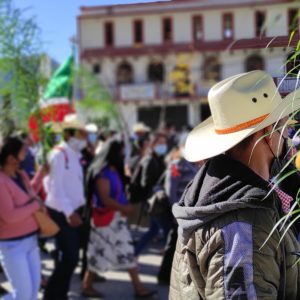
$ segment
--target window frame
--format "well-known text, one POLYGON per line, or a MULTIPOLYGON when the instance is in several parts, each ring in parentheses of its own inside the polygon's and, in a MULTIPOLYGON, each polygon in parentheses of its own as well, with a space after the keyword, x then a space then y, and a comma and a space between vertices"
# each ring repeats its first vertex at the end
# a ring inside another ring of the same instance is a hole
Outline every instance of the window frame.
POLYGON ((204 28, 203 15, 194 15, 192 18, 192 27, 193 41, 194 43, 203 41, 204 39, 204 28), (201 32, 202 36, 199 40, 197 37, 196 23, 196 19, 199 19, 201 24, 201 32))
POLYGON ((295 32, 295 34, 299 34, 299 22, 300 14, 299 16, 300 10, 300 9, 296 8, 289 8, 288 11, 288 16, 287 18, 288 22, 287 26, 288 25, 287 31, 289 35, 291 34, 293 30, 289 27, 291 27, 291 24, 293 20, 291 20, 291 13, 292 11, 296 11, 296 15, 298 15, 297 22, 297 28, 295 32))
POLYGON ((112 21, 108 21, 104 22, 104 45, 106 48, 110 47, 114 47, 115 43, 114 30, 114 22, 112 21), (108 37, 109 32, 109 28, 111 25, 111 37, 108 37), (108 40, 111 39, 111 41, 109 44, 108 40))
POLYGON ((234 39, 234 17, 233 13, 227 12, 225 13, 223 13, 222 18, 222 35, 223 39, 228 40, 234 39), (225 27, 226 23, 226 17, 230 17, 231 24, 231 28, 232 34, 231 32, 231 37, 226 37, 225 33, 226 25, 225 27))
POLYGON ((173 18, 171 17, 163 17, 162 20, 162 42, 165 43, 172 43, 173 41, 174 36, 173 27, 173 18), (165 26, 165 22, 168 21, 170 22, 170 38, 168 39, 166 39, 165 26))
POLYGON ((265 23, 267 15, 266 16, 266 11, 260 10, 256 10, 258 11, 255 11, 254 25, 254 29, 255 37, 257 38, 261 37, 265 37, 266 35, 266 31, 258 31, 257 25, 258 17, 260 14, 264 16, 264 21, 262 25, 262 26, 261 30, 263 28, 263 24, 265 23))
POLYGON ((133 20, 133 44, 136 45, 140 45, 144 44, 144 23, 142 19, 137 19, 133 20), (137 28, 138 24, 141 26, 140 31, 141 31, 140 33, 141 37, 141 41, 139 41, 135 38, 137 38, 136 32, 137 34, 137 28))

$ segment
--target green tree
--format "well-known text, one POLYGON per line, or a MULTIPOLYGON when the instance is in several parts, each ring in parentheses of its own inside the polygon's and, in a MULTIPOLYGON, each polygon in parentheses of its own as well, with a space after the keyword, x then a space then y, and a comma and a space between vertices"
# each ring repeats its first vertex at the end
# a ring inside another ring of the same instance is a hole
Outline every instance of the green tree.
POLYGON ((25 17, 25 11, 15 7, 12 0, 0 0, 0 98, 2 103, 1 107, 0 118, 1 123, 0 128, 2 136, 8 135, 14 130, 27 128, 27 121, 32 109, 37 105, 41 88, 45 82, 45 78, 41 75, 40 68, 42 56, 40 53, 41 46, 40 31, 34 17, 25 17))
POLYGON ((117 104, 113 99, 107 88, 102 84, 96 76, 89 71, 84 68, 79 68, 75 73, 74 83, 75 87, 79 88, 81 94, 80 101, 76 102, 78 110, 83 111, 87 116, 90 121, 95 121, 100 127, 108 129, 111 125, 115 125, 119 129, 123 129, 122 123, 122 119, 120 113, 120 109, 117 104))

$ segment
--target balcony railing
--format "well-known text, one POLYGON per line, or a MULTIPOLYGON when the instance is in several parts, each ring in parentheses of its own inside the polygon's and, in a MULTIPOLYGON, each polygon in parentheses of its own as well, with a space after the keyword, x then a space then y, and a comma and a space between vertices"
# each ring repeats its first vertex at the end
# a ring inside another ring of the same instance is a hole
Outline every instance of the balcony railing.
MULTIPOLYGON (((109 86, 108 89, 111 94, 116 100, 124 102, 132 102, 139 101, 146 102, 158 100, 170 100, 174 99, 189 100, 193 100, 201 98, 206 98, 210 89, 211 85, 199 83, 193 85, 189 92, 176 92, 176 88, 171 84, 161 83, 151 83, 144 83, 122 84, 113 86, 109 86)), ((274 77, 274 81, 278 88, 279 93, 284 96, 291 92, 297 88, 300 88, 300 81, 293 77, 274 77)))
POLYGON ((180 99, 190 99, 190 100, 201 97, 206 97, 209 89, 202 87, 198 85, 194 85, 187 91, 177 91, 175 86, 171 84, 149 83, 142 83, 138 84, 132 83, 134 84, 121 84, 113 87, 109 87, 109 90, 116 100, 123 101, 123 102, 130 101, 152 101, 157 100, 180 99))

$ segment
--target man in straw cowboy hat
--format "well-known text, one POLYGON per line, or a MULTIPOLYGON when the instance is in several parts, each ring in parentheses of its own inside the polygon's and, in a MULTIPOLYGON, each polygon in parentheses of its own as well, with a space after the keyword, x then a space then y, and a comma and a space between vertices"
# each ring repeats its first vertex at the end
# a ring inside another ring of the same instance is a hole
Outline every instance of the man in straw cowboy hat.
POLYGON ((279 189, 272 189, 269 184, 270 170, 274 160, 282 155, 284 141, 287 131, 285 124, 289 114, 300 108, 300 90, 296 90, 284 99, 281 98, 271 77, 263 71, 254 71, 234 76, 222 81, 211 88, 208 98, 212 116, 197 126, 188 136, 185 151, 186 159, 193 162, 206 160, 194 179, 187 187, 179 203, 172 208, 179 225, 177 247, 173 262, 169 299, 290 299, 300 299, 300 265, 296 263, 300 248, 294 233, 290 228, 279 243, 284 231, 277 228, 272 235, 268 237, 276 223, 288 211, 291 198, 279 189))
POLYGON ((64 121, 60 124, 58 124, 63 132, 64 141, 57 146, 51 151, 49 159, 50 171, 45 183, 45 189, 47 193, 46 204, 53 219, 59 225, 60 230, 56 237, 57 257, 55 268, 48 282, 44 296, 44 300, 61 300, 68 299, 67 295, 72 275, 77 265, 79 257, 79 226, 83 223, 77 210, 85 204, 83 172, 80 162, 81 152, 86 146, 87 142, 87 133, 85 127, 76 114, 65 115, 64 121))

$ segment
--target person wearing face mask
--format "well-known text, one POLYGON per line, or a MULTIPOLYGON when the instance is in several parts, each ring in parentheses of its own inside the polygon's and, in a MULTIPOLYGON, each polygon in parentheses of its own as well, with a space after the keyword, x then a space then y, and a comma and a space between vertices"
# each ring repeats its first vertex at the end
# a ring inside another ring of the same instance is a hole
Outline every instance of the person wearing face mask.
POLYGON ((274 160, 284 155, 284 139, 287 135, 285 118, 300 108, 300 89, 294 91, 282 99, 272 77, 264 71, 257 70, 232 76, 214 85, 208 93, 208 100, 212 116, 198 125, 189 133, 185 146, 185 158, 191 162, 206 160, 192 181, 186 188, 180 202, 173 205, 173 213, 178 223, 178 240, 173 261, 169 294, 169 300, 190 299, 270 299, 293 300, 300 299, 300 266, 297 262, 300 251, 300 247, 293 229, 289 227, 289 221, 280 224, 280 219, 290 211, 291 197, 271 181, 271 170, 274 160))
POLYGON ((93 123, 90 123, 86 125, 85 128, 88 134, 87 139, 89 144, 94 148, 97 146, 97 139, 98 129, 97 125, 93 123))
MULTIPOLYGON (((165 191, 169 201, 170 207, 179 201, 188 183, 193 179, 197 172, 199 168, 196 164, 191 163, 184 159, 184 147, 186 139, 187 134, 183 134, 179 141, 179 146, 175 148, 171 151, 169 161, 167 167, 166 174, 164 182, 165 191)), ((168 285, 170 284, 170 279, 173 257, 175 252, 177 239, 177 235, 178 225, 175 219, 173 217, 172 222, 172 226, 169 232, 166 245, 165 246, 161 265, 157 277, 159 284, 168 285)))
POLYGON ((64 139, 59 145, 54 147, 49 156, 49 161, 50 171, 46 181, 45 188, 47 195, 45 203, 49 210, 51 216, 59 226, 60 230, 55 238, 56 242, 57 258, 54 271, 49 279, 44 295, 44 300, 62 299, 68 299, 67 294, 69 290, 70 282, 73 273, 77 265, 79 257, 80 237, 79 227, 83 224, 79 212, 80 208, 85 204, 83 171, 80 163, 81 151, 86 147, 87 139, 86 129, 75 114, 73 115, 67 115, 61 125, 64 139))
MULTIPOLYGON (((158 184, 162 183, 166 167, 164 159, 167 154, 167 136, 163 133, 159 132, 154 135, 150 146, 152 151, 142 159, 137 167, 139 170, 139 176, 137 176, 137 181, 138 179, 140 185, 143 190, 144 199, 142 200, 146 209, 146 200, 150 198, 156 191, 154 189, 158 184)), ((154 216, 150 216, 150 225, 148 231, 143 235, 135 246, 135 254, 138 256, 144 249, 147 245, 158 233, 160 229, 163 229, 164 239, 166 240, 169 231, 171 227, 171 222, 170 218, 165 218, 154 216)))
POLYGON ((34 217, 34 213, 40 209, 44 210, 43 204, 37 198, 38 187, 35 176, 30 182, 28 175, 20 169, 20 163, 25 157, 27 148, 23 141, 17 137, 7 137, 0 146, 0 263, 12 288, 11 292, 0 299, 8 300, 12 299, 21 300, 28 300, 37 299, 40 285, 41 275, 41 265, 38 244, 38 226, 34 217))
POLYGON ((88 253, 88 269, 84 277, 82 293, 84 297, 101 297, 103 296, 92 287, 93 278, 95 273, 116 269, 128 270, 133 286, 136 298, 149 298, 154 293, 145 288, 139 277, 137 265, 134 255, 134 250, 132 244, 132 238, 128 229, 126 217, 133 211, 132 205, 127 201, 124 188, 124 181, 125 177, 124 170, 124 144, 116 139, 112 138, 105 142, 101 151, 97 155, 89 168, 87 176, 88 195, 91 200, 92 212, 91 233, 89 238, 88 253))
MULTIPOLYGON (((87 200, 80 212, 82 219, 83 224, 80 228, 80 241, 81 263, 81 270, 80 275, 81 279, 83 279, 87 266, 87 249, 89 238, 90 233, 91 209, 91 204, 87 196, 87 200)), ((98 129, 97 125, 93 123, 88 123, 85 127, 87 134, 87 144, 85 148, 81 152, 81 157, 80 161, 83 169, 84 177, 84 182, 86 182, 86 178, 88 169, 92 162, 95 156, 95 150, 97 142, 97 135, 98 129)), ((104 277, 95 275, 100 282, 105 281, 104 277)))

